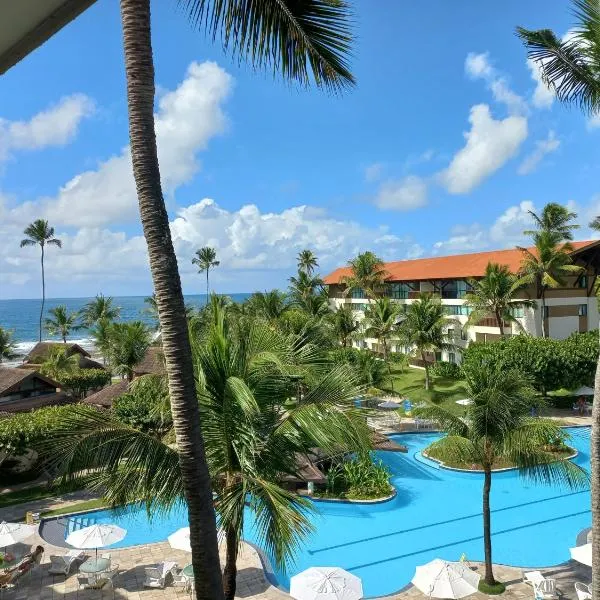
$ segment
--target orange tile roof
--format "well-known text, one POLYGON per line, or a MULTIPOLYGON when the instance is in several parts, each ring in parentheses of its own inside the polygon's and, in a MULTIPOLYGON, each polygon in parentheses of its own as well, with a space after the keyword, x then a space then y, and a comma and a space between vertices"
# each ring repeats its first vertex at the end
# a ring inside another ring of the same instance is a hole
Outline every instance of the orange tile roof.
MULTIPOLYGON (((410 281, 448 279, 459 279, 473 277, 480 277, 484 275, 486 266, 490 262, 507 265, 512 272, 517 272, 521 264, 522 254, 520 250, 515 248, 511 249, 437 257, 398 261, 385 263, 385 268, 388 274, 386 281, 410 281)), ((324 284, 336 284, 341 283, 342 278, 351 274, 351 267, 342 267, 335 270, 324 278, 324 284)), ((571 242, 576 252, 588 246, 599 244, 599 240, 571 242)))

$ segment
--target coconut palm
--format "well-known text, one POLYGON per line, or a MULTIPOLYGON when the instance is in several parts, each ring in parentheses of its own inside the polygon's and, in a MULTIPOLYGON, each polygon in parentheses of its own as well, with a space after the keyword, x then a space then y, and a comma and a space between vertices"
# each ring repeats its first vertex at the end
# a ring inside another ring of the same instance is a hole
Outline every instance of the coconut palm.
POLYGON ((297 259, 298 271, 300 273, 304 273, 310 277, 314 271, 318 266, 318 262, 317 258, 312 251, 308 249, 305 249, 298 253, 297 259))
POLYGON ((0 363, 2 363, 3 359, 10 360, 16 357, 14 335, 12 330, 5 329, 0 326, 0 363))
POLYGON ((68 349, 56 346, 50 348, 48 356, 40 366, 40 372, 45 375, 59 382, 62 374, 71 373, 79 368, 79 358, 77 354, 69 354, 68 349))
POLYGON ((432 405, 417 410, 416 414, 439 424, 449 434, 433 444, 439 453, 450 462, 477 464, 484 473, 482 510, 485 563, 485 583, 491 586, 496 583, 492 566, 491 519, 490 496, 494 467, 499 459, 507 460, 518 468, 521 475, 534 481, 546 483, 563 483, 575 487, 586 487, 588 479, 586 472, 568 460, 558 459, 546 449, 548 445, 564 441, 566 436, 561 428, 551 419, 530 418, 531 406, 540 403, 529 381, 520 371, 487 365, 482 362, 465 369, 465 381, 466 393, 473 402, 468 408, 466 418, 462 418, 443 408, 432 405))
POLYGON ((417 299, 409 305, 405 305, 401 321, 397 328, 399 339, 406 345, 413 347, 423 364, 425 371, 425 389, 429 391, 431 383, 429 372, 430 363, 427 359, 426 353, 433 353, 440 350, 453 348, 451 341, 445 331, 450 325, 461 327, 456 321, 448 318, 445 313, 444 308, 438 296, 422 292, 417 299))
POLYGON ((216 252, 214 248, 206 246, 196 250, 196 255, 191 262, 198 267, 198 273, 206 272, 206 304, 209 300, 209 273, 210 269, 219 266, 221 262, 216 259, 216 252))
POLYGON ((402 308, 396 303, 391 302, 389 298, 379 298, 367 306, 364 313, 364 319, 363 324, 366 337, 376 338, 380 349, 383 355, 383 359, 388 369, 391 388, 394 391, 393 379, 389 360, 389 343, 392 338, 397 337, 397 325, 402 308))
POLYGON ((560 241, 569 241, 573 239, 573 231, 579 228, 580 226, 571 222, 577 218, 577 213, 571 211, 566 207, 557 203, 549 203, 544 206, 541 214, 537 215, 534 211, 527 211, 533 219, 537 230, 530 230, 523 232, 527 235, 533 235, 538 231, 546 231, 556 233, 560 241))
POLYGON ((134 367, 142 361, 150 345, 151 339, 150 332, 147 326, 141 321, 133 321, 122 323, 112 323, 108 330, 108 340, 107 357, 112 369, 117 373, 126 377, 128 381, 132 381, 134 367))
POLYGON ((375 298, 379 296, 386 276, 385 266, 382 260, 371 251, 367 251, 358 255, 348 263, 351 271, 350 275, 342 277, 341 282, 346 285, 345 294, 347 295, 356 290, 362 290, 370 298, 375 298))
POLYGON ((475 325, 484 318, 493 315, 499 328, 501 337, 505 338, 504 323, 508 322, 513 324, 518 328, 522 328, 521 322, 513 316, 515 308, 535 307, 534 301, 515 297, 524 285, 520 278, 510 272, 507 266, 489 262, 486 267, 484 276, 478 280, 470 280, 471 291, 465 295, 465 303, 472 309, 467 321, 466 326, 475 325))
POLYGON ((158 312, 158 307, 156 299, 156 295, 154 293, 150 296, 144 298, 144 302, 145 306, 141 311, 142 314, 147 316, 154 324, 154 328, 157 330, 160 329, 159 317, 158 312))
POLYGON ((259 317, 273 324, 289 309, 288 297, 285 293, 278 290, 270 290, 272 291, 258 292, 253 293, 247 301, 251 314, 259 317))
POLYGON ((92 300, 87 303, 86 304, 81 311, 82 320, 85 326, 89 328, 94 326, 101 320, 110 322, 118 319, 120 315, 120 307, 114 305, 114 299, 111 297, 107 297, 100 293, 92 300))
POLYGON ((582 267, 572 264, 571 252, 573 247, 568 243, 559 243, 557 232, 541 231, 534 234, 534 247, 533 251, 523 247, 518 247, 522 254, 519 283, 523 285, 534 285, 536 292, 536 298, 541 301, 541 311, 542 333, 543 337, 547 337, 546 299, 546 293, 549 288, 556 288, 566 285, 566 277, 582 272, 582 267))
MULTIPOLYGON (((324 363, 320 352, 313 346, 300 346, 294 336, 286 336, 262 321, 238 321, 214 304, 213 321, 203 337, 192 339, 197 381, 198 399, 208 464, 216 496, 215 505, 226 544, 223 584, 226 600, 233 600, 235 594, 236 562, 247 509, 254 513, 257 533, 270 558, 282 569, 292 559, 297 546, 311 529, 307 516, 312 504, 283 486, 285 477, 298 475, 298 456, 307 456, 315 446, 331 453, 367 450, 370 445, 368 428, 360 412, 354 409, 353 399, 358 390, 348 368, 324 363), (303 381, 305 390, 301 402, 295 406, 283 406, 283 401, 293 395, 299 379, 303 381)), ((143 499, 151 509, 167 509, 183 498, 183 487, 177 457, 177 448, 141 431, 82 408, 77 408, 63 421, 63 432, 52 439, 52 447, 60 450, 53 465, 61 472, 75 474, 85 469, 99 469, 92 480, 92 487, 104 487, 107 500, 114 504, 143 499)))
MULTIPOLYGON (((151 39, 150 0, 120 0, 124 42, 131 154, 143 229, 148 247, 149 260, 159 312, 162 340, 170 388, 172 413, 179 450, 179 457, 188 509, 196 599, 217 600, 223 597, 219 575, 220 568, 210 482, 204 452, 182 290, 160 178, 154 122, 155 79, 151 39)), ((261 0, 245 6, 231 0, 214 2, 191 0, 183 4, 193 25, 213 39, 219 37, 227 50, 257 67, 271 67, 288 79, 337 91, 354 83, 346 62, 352 40, 349 24, 349 9, 344 0, 314 0, 299 2, 288 0, 261 0)))
POLYGON ((338 307, 332 316, 333 330, 336 337, 344 348, 346 348, 353 335, 360 327, 359 323, 355 318, 354 314, 350 306, 344 305, 338 307))
POLYGON ((303 270, 299 270, 297 276, 290 277, 290 299, 292 303, 301 304, 307 299, 323 289, 323 280, 318 276, 314 276, 303 270))
POLYGON ((45 327, 50 335, 59 335, 62 339, 65 345, 67 341, 67 338, 71 332, 82 328, 77 322, 79 318, 79 314, 77 311, 69 312, 65 304, 61 304, 49 310, 50 317, 45 319, 45 327))
MULTIPOLYGON (((600 5, 594 0, 573 0, 576 23, 570 30, 572 34, 564 41, 549 29, 534 31, 519 27, 517 33, 528 49, 529 58, 536 62, 540 69, 544 81, 555 90, 557 98, 563 103, 577 105, 588 115, 598 114, 600 110, 600 5)), ((600 359, 596 372, 595 393, 592 412, 592 440, 590 453, 592 477, 592 538, 593 574, 600 571, 600 359)), ((600 600, 600 577, 594 575, 592 583, 592 592, 593 600, 600 600)), ((596 217, 590 225, 600 230, 600 217, 596 217)))
POLYGON ((111 327, 114 322, 104 318, 101 319, 97 320, 94 326, 90 328, 89 332, 94 340, 94 346, 102 354, 103 363, 106 364, 106 361, 109 354, 111 339, 111 327))
POLYGON ((20 247, 32 246, 39 245, 41 249, 41 264, 42 286, 42 299, 39 320, 39 341, 42 342, 42 324, 45 300, 45 270, 44 265, 45 249, 46 245, 52 245, 62 248, 62 241, 54 237, 54 228, 49 226, 48 221, 43 219, 37 219, 25 228, 24 232, 25 238, 21 240, 20 247))

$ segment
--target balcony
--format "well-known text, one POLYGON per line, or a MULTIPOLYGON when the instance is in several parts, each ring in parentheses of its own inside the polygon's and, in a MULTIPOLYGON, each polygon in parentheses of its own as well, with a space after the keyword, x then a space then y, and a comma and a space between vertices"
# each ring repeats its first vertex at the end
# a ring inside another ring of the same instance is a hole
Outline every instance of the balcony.
MULTIPOLYGON (((498 326, 496 318, 492 317, 488 317, 488 318, 481 319, 476 325, 476 326, 483 327, 492 327, 497 328, 498 326)), ((511 327, 511 323, 507 322, 504 322, 503 325, 504 328, 509 328, 511 327)))

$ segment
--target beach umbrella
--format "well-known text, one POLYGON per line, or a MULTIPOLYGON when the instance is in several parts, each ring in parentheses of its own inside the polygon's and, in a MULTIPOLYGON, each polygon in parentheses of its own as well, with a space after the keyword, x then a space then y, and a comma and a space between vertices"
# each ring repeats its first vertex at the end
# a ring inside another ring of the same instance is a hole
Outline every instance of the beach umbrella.
POLYGON ((572 548, 570 548, 570 552, 572 559, 585 565, 592 566, 592 547, 591 542, 583 545, 572 548))
POLYGON ((462 406, 468 406, 473 404, 473 400, 466 398, 468 399, 465 399, 457 400, 456 403, 462 406))
POLYGON ((14 523, 3 521, 0 524, 0 547, 6 547, 23 541, 35 533, 36 527, 32 525, 28 525, 21 523, 14 523))
POLYGON ((121 541, 127 534, 126 530, 113 524, 96 524, 71 532, 65 539, 66 543, 78 549, 88 549, 95 548, 97 558, 97 550, 121 541))
POLYGON ((363 596, 362 582, 358 577, 340 568, 334 567, 312 567, 292 577, 290 583, 290 595, 297 600, 360 600, 363 596))
POLYGON ((586 386, 581 386, 571 394, 574 396, 593 396, 594 394, 594 389, 590 387, 586 386))
POLYGON ((481 576, 464 563, 449 562, 439 559, 435 559, 424 565, 417 567, 412 582, 420 591, 430 597, 452 599, 462 598, 478 591, 478 587, 481 576))
POLYGON ((190 539, 190 531, 189 527, 185 527, 176 531, 168 536, 168 541, 170 545, 173 549, 182 550, 187 552, 191 552, 190 539))
POLYGON ((378 404, 378 408, 391 409, 396 409, 400 408, 401 405, 397 402, 392 400, 388 400, 378 404))

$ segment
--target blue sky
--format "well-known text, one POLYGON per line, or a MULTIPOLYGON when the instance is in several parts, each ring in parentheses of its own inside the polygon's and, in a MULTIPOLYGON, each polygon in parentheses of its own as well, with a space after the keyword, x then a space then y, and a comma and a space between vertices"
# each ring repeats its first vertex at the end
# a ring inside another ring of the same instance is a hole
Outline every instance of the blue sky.
MULTIPOLYGON (((595 172, 600 124, 556 103, 527 63, 524 49, 513 33, 515 26, 550 27, 562 35, 568 32, 572 19, 566 3, 509 0, 501 7, 478 0, 374 3, 354 1, 356 42, 352 64, 358 87, 340 96, 299 88, 231 60, 190 26, 174 2, 153 2, 153 40, 158 90, 159 153, 173 233, 186 293, 202 292, 204 283, 189 263, 195 247, 214 245, 222 262, 212 278, 217 292, 239 292, 285 286, 300 248, 310 247, 319 255, 324 273, 363 250, 372 249, 388 260, 505 247, 522 241, 521 231, 528 226, 527 210, 551 201, 572 204, 585 224, 600 208, 595 172)), ((65 243, 62 250, 51 250, 48 259, 48 295, 53 296, 87 296, 97 293, 146 295, 151 289, 143 238, 140 233, 127 153, 127 113, 118 3, 100 0, 87 12, 0 79, 0 298, 36 297, 40 294, 37 251, 17 247, 24 227, 36 217, 47 217, 65 243)), ((578 237, 591 235, 584 227, 578 237)))

